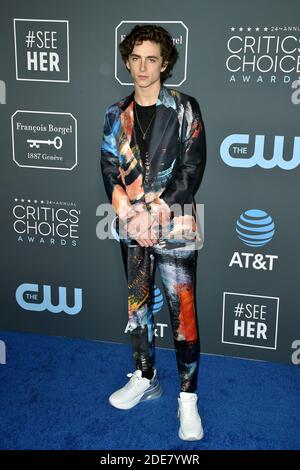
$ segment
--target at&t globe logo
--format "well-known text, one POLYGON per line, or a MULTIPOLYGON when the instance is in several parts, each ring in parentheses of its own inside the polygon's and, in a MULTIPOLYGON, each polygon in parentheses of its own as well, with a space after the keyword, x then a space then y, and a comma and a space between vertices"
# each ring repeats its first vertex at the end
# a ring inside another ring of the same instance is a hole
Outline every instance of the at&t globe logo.
POLYGON ((247 210, 241 214, 236 224, 236 231, 240 240, 242 240, 247 246, 256 247, 260 247, 265 245, 272 240, 275 232, 275 225, 271 216, 266 213, 265 211, 257 209, 250 209, 252 210, 247 210))
MULTIPOLYGON (((239 239, 247 246, 253 248, 260 248, 266 245, 272 240, 275 233, 275 225, 271 216, 263 210, 257 209, 250 209, 243 212, 238 219, 235 226, 235 230, 239 239)), ((274 260, 278 259, 277 255, 252 252, 243 252, 235 251, 229 263, 229 267, 250 268, 257 270, 273 270, 274 260)))

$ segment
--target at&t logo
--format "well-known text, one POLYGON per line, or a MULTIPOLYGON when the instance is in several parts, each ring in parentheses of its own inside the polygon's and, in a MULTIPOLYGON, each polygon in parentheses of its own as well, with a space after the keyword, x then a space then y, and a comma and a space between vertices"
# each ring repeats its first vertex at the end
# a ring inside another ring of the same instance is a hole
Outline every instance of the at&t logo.
MULTIPOLYGON (((272 239, 275 233, 275 225, 271 216, 262 210, 256 209, 251 209, 242 213, 236 223, 236 232, 239 239, 246 245, 250 247, 259 248, 269 243, 272 239)), ((230 261, 229 267, 236 266, 247 269, 252 268, 258 270, 273 270, 274 262, 278 259, 277 255, 264 254, 249 252, 241 252, 235 251, 230 261)))

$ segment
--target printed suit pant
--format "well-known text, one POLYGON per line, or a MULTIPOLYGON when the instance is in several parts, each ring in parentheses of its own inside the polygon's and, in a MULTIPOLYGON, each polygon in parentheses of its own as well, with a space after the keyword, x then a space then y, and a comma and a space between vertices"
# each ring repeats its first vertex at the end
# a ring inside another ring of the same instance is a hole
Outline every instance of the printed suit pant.
POLYGON ((197 380, 199 361, 199 337, 195 303, 195 281, 197 258, 197 250, 186 249, 182 250, 172 249, 168 250, 157 245, 150 247, 141 247, 140 245, 128 247, 121 241, 123 261, 127 279, 128 289, 128 316, 135 368, 144 371, 151 370, 155 364, 155 346, 153 308, 153 291, 156 266, 157 264, 168 306, 174 342, 181 391, 190 392, 195 392, 197 388, 197 380))

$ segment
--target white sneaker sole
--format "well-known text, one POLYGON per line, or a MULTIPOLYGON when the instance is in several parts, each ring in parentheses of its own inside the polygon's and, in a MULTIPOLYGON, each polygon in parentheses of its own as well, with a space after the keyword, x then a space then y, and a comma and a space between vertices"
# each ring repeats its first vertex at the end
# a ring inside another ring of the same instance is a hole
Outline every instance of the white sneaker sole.
POLYGON ((118 409, 125 410, 131 409, 139 403, 144 401, 148 401, 153 400, 159 398, 162 394, 162 388, 159 383, 155 388, 147 391, 147 390, 142 394, 138 396, 134 399, 130 401, 118 403, 115 403, 109 396, 109 403, 114 407, 118 409))
POLYGON ((204 437, 204 433, 203 431, 197 436, 186 437, 182 432, 181 428, 179 428, 179 430, 178 435, 181 440, 189 441, 193 441, 200 440, 204 437))

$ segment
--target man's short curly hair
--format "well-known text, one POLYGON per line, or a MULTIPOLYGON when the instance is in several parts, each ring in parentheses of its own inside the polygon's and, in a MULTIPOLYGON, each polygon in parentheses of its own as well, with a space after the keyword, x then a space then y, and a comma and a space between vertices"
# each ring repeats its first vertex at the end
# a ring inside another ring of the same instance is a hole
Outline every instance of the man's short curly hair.
POLYGON ((135 45, 147 40, 160 44, 161 53, 163 60, 163 65, 167 60, 168 64, 166 68, 162 73, 160 77, 162 82, 172 76, 171 72, 178 58, 179 54, 170 34, 167 30, 160 26, 149 24, 142 24, 135 26, 119 45, 119 49, 122 59, 125 64, 135 45))

